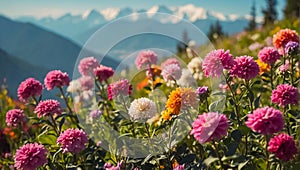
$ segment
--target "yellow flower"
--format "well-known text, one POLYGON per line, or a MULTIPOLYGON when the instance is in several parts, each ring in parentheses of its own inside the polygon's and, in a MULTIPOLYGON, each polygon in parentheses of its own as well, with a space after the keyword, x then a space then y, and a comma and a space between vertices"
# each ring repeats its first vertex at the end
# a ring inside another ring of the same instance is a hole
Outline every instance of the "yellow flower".
POLYGON ((163 112, 162 110, 161 117, 164 121, 168 121, 172 119, 172 116, 170 112, 166 110, 164 110, 163 112))
POLYGON ((169 112, 173 115, 178 115, 180 113, 181 103, 181 90, 182 89, 178 88, 174 90, 173 90, 170 94, 166 104, 166 108, 168 111, 169 112))
POLYGON ((258 59, 256 61, 259 66, 260 70, 260 74, 264 74, 262 73, 266 72, 270 71, 270 65, 267 64, 258 59))

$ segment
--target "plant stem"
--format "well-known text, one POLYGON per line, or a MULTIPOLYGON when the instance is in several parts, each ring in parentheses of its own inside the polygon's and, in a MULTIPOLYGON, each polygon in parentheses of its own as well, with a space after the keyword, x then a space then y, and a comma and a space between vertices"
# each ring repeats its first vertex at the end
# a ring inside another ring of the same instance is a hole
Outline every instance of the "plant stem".
POLYGON ((59 87, 58 87, 61 93, 66 105, 67 105, 68 109, 70 113, 73 113, 71 107, 70 107, 67 99, 65 95, 61 86, 59 87))
POLYGON ((217 145, 219 145, 214 141, 213 140, 212 144, 218 158, 221 166, 221 169, 226 169, 223 163, 221 156, 219 152, 219 149, 217 145))
POLYGON ((54 115, 50 115, 50 118, 53 123, 53 128, 58 136, 60 135, 60 130, 58 130, 58 127, 56 122, 53 116, 54 115))
POLYGON ((265 135, 265 139, 266 145, 265 145, 266 159, 267 163, 266 168, 266 170, 270 170, 269 154, 268 149, 268 145, 269 139, 268 135, 265 135))
POLYGON ((273 76, 274 72, 274 65, 272 62, 270 70, 271 75, 270 76, 271 90, 271 92, 274 88, 273 76))

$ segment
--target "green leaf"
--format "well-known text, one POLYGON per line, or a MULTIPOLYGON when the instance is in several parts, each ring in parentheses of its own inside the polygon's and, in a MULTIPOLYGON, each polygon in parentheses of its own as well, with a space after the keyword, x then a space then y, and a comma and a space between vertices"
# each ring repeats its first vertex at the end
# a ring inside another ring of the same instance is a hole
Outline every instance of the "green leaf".
POLYGON ((259 96, 255 99, 254 104, 255 109, 258 108, 259 108, 260 97, 262 96, 259 96))
POLYGON ((218 100, 214 102, 209 105, 209 110, 212 112, 222 112, 224 110, 225 106, 225 104, 226 100, 222 98, 223 99, 218 100))
POLYGON ((239 126, 238 128, 242 133, 244 135, 248 134, 251 130, 250 131, 250 127, 249 129, 246 125, 241 125, 243 126, 239 126))
POLYGON ((202 162, 208 166, 212 163, 218 160, 218 158, 210 156, 211 157, 209 157, 202 162))
POLYGON ((239 143, 240 142, 243 135, 241 131, 239 130, 234 130, 233 132, 232 130, 231 136, 235 141, 239 143))
POLYGON ((238 168, 238 170, 240 170, 250 161, 248 160, 242 163, 239 163, 238 168))

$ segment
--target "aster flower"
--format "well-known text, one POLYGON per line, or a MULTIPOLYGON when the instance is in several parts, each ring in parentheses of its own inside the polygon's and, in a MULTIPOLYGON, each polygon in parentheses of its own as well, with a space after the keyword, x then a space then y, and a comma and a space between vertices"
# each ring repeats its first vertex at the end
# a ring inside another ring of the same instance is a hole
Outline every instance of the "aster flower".
POLYGON ((288 161, 292 159, 295 154, 297 154, 297 148, 295 143, 292 137, 287 134, 283 134, 280 134, 270 139, 268 146, 268 151, 275 154, 275 156, 281 160, 286 161, 288 161))
POLYGON ((11 109, 13 110, 9 110, 6 114, 6 122, 8 126, 12 126, 15 127, 19 125, 23 122, 25 121, 25 115, 23 111, 24 110, 16 109, 11 109))
POLYGON ((289 41, 291 42, 288 42, 285 46, 284 50, 286 54, 292 54, 298 51, 299 49, 299 42, 289 41))
POLYGON ((161 64, 161 68, 164 68, 169 65, 173 64, 178 65, 179 68, 180 66, 180 65, 179 61, 175 58, 170 58, 166 60, 161 64))
POLYGON ((281 48, 285 48, 286 44, 291 41, 296 42, 300 43, 299 42, 299 37, 296 31, 289 29, 283 29, 277 32, 277 33, 273 35, 273 43, 274 47, 278 49, 281 48))
POLYGON ((98 80, 102 82, 103 81, 105 81, 114 75, 114 70, 110 67, 105 66, 101 65, 99 66, 92 71, 94 71, 94 75, 98 80))
POLYGON ((258 56, 259 59, 263 62, 268 64, 272 64, 276 62, 281 57, 277 50, 275 48, 271 47, 264 47, 263 49, 259 51, 258 56))
POLYGON ((49 99, 51 100, 45 100, 40 102, 36 107, 34 111, 34 113, 36 113, 39 118, 43 116, 48 116, 54 114, 60 114, 62 113, 62 109, 59 102, 57 100, 53 100, 49 99))
POLYGON ((85 132, 81 129, 68 129, 61 133, 60 135, 57 139, 57 143, 61 145, 61 149, 62 147, 64 154, 65 152, 78 153, 85 149, 85 145, 88 141, 88 137, 85 132))
POLYGON ((279 71, 283 73, 287 72, 290 68, 290 66, 289 62, 286 62, 286 64, 284 64, 279 67, 279 71))
POLYGON ((143 98, 136 99, 132 102, 129 108, 128 113, 133 120, 142 120, 144 121, 149 119, 155 116, 157 112, 157 108, 154 102, 151 100, 147 98, 141 97, 143 98))
POLYGON ((197 80, 202 80, 203 78, 203 76, 202 61, 200 57, 196 57, 194 58, 189 62, 187 66, 189 70, 190 70, 193 75, 193 77, 197 80))
POLYGON ((39 145, 38 143, 28 143, 19 148, 16 152, 14 159, 15 163, 14 167, 18 168, 16 169, 27 170, 34 170, 42 166, 47 163, 47 156, 46 158, 47 151, 44 147, 43 145, 39 145))
POLYGON ((116 166, 114 166, 110 163, 108 162, 104 164, 104 166, 105 170, 121 170, 122 162, 118 162, 116 166))
POLYGON ((177 166, 172 169, 174 170, 184 170, 185 164, 181 165, 178 164, 177 166))
POLYGON ((132 91, 132 87, 129 82, 129 81, 125 79, 122 79, 118 81, 110 84, 108 87, 107 92, 108 90, 108 99, 111 100, 116 96, 121 95, 130 95, 132 91))
POLYGON ((99 110, 96 109, 96 110, 91 111, 90 113, 90 117, 92 120, 95 119, 99 118, 103 113, 103 111, 99 110))
POLYGON ((284 121, 282 112, 273 108, 269 107, 265 107, 263 108, 259 108, 255 110, 254 110, 252 114, 248 114, 248 119, 245 124, 254 131, 265 135, 267 134, 271 134, 276 133, 282 130, 284 126, 284 121))
POLYGON ((78 69, 79 73, 83 76, 92 76, 93 74, 93 70, 100 66, 100 65, 96 58, 94 57, 88 57, 81 59, 80 64, 79 62, 78 69))
POLYGON ((195 139, 200 143, 203 144, 210 141, 214 140, 218 141, 227 134, 227 132, 229 125, 226 115, 217 113, 218 112, 209 112, 198 116, 198 118, 193 122, 192 126, 191 135, 194 135, 195 139))
POLYGON ((157 55, 154 51, 148 50, 143 51, 139 52, 139 53, 135 61, 135 62, 137 69, 141 69, 142 67, 149 66, 153 64, 156 64, 158 59, 157 56, 157 55))
POLYGON ((83 76, 80 78, 79 79, 80 86, 83 91, 90 90, 94 88, 94 79, 92 77, 88 76, 83 76))
POLYGON ((33 78, 28 78, 20 84, 17 91, 18 91, 18 97, 20 101, 27 101, 30 97, 39 96, 42 94, 43 87, 41 83, 33 78))
POLYGON ((198 90, 197 88, 196 92, 198 95, 202 95, 208 93, 208 87, 206 86, 200 86, 202 87, 198 87, 198 90))
POLYGON ((231 75, 234 76, 244 79, 249 80, 256 77, 259 73, 260 69, 258 65, 253 59, 252 57, 248 56, 242 56, 235 58, 235 63, 231 70, 230 71, 231 75))
POLYGON ((164 68, 163 69, 161 73, 161 74, 166 82, 169 83, 173 81, 179 80, 181 76, 182 72, 181 74, 181 70, 180 67, 176 64, 171 64, 169 65, 164 68))
POLYGON ((46 76, 44 80, 44 83, 47 89, 47 90, 51 90, 55 87, 59 87, 68 86, 70 82, 70 79, 67 73, 65 72, 63 73, 62 71, 58 70, 52 70, 54 71, 50 71, 46 76))
POLYGON ((289 104, 297 104, 299 99, 298 89, 297 88, 287 84, 279 84, 276 89, 272 91, 271 101, 274 103, 278 104, 280 106, 285 106, 289 104))
POLYGON ((196 87, 197 85, 197 83, 189 69, 184 68, 183 70, 182 68, 182 74, 180 78, 177 82, 178 85, 182 87, 196 87))

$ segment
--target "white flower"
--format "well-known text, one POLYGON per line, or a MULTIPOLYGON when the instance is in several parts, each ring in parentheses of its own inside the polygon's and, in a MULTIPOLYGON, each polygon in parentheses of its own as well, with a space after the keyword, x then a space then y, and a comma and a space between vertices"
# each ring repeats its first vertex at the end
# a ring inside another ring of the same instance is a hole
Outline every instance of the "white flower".
POLYGON ((80 79, 75 79, 77 80, 72 80, 69 85, 67 89, 67 92, 74 93, 79 92, 81 87, 79 80, 80 79))
POLYGON ((144 98, 135 99, 131 104, 128 113, 133 120, 141 120, 145 121, 155 116, 156 116, 157 108, 155 104, 152 100, 142 97, 144 98))
POLYGON ((189 70, 190 70, 193 75, 193 76, 195 79, 199 79, 199 80, 203 79, 202 61, 200 57, 196 57, 194 58, 189 62, 187 66, 189 70))
POLYGON ((179 80, 181 76, 181 71, 180 67, 176 64, 171 64, 167 66, 162 70, 161 75, 162 75, 164 80, 167 82, 167 86, 171 86, 172 87, 175 83, 175 81, 179 80))
POLYGON ((182 74, 181 78, 177 81, 178 85, 184 87, 196 87, 197 85, 197 83, 190 71, 191 70, 186 69, 182 69, 182 74))

